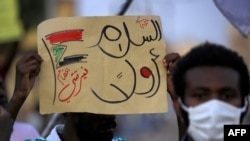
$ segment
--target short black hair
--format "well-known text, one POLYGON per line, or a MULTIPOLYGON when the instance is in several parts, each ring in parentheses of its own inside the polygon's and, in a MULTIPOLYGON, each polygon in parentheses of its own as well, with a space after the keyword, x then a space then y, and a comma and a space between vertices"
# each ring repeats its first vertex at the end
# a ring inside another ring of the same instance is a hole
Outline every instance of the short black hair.
POLYGON ((185 82, 185 75, 187 71, 193 68, 201 66, 218 66, 227 67, 237 71, 239 73, 240 79, 240 85, 239 83, 241 95, 243 97, 249 95, 249 88, 250 84, 249 79, 249 74, 248 69, 242 57, 238 55, 239 54, 234 51, 229 49, 222 45, 206 42, 205 42, 193 48, 177 62, 176 66, 173 72, 173 81, 174 89, 176 93, 176 95, 181 97, 183 100, 186 85, 185 82))

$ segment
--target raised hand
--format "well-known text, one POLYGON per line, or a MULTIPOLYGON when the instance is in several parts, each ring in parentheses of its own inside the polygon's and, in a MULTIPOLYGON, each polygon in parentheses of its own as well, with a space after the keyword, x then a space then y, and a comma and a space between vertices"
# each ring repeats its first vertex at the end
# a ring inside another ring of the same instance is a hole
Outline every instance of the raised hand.
POLYGON ((30 52, 23 55, 23 56, 16 64, 16 77, 15 88, 14 93, 8 105, 8 110, 10 113, 14 121, 22 105, 25 101, 34 85, 36 76, 39 74, 42 60, 40 56, 35 52, 30 52))
POLYGON ((163 63, 167 70, 167 88, 168 92, 170 95, 172 99, 172 100, 176 100, 176 96, 174 90, 173 82, 172 81, 172 77, 173 71, 175 67, 177 62, 180 58, 180 55, 177 53, 170 53, 166 55, 163 60, 163 63))

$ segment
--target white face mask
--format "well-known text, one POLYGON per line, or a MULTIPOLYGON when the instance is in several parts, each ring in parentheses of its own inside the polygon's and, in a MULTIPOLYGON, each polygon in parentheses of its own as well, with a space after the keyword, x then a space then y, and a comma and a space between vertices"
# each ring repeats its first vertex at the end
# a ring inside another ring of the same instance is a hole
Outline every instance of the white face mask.
POLYGON ((189 118, 188 116, 189 121, 188 134, 196 141, 223 141, 224 131, 224 125, 231 124, 239 124, 241 115, 246 109, 248 104, 246 99, 244 107, 240 108, 231 105, 219 100, 209 100, 209 101, 194 107, 188 107, 183 104, 179 98, 180 105, 187 113, 188 111, 189 118))

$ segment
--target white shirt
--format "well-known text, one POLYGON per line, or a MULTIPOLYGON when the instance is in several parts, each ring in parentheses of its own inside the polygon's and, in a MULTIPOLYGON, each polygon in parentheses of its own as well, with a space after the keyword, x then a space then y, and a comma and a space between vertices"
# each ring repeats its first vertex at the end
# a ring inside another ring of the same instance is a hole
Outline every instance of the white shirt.
MULTIPOLYGON (((60 137, 59 137, 58 133, 62 132, 64 125, 60 124, 62 125, 56 125, 52 130, 46 139, 39 138, 31 140, 24 140, 27 141, 61 141, 60 137)), ((123 139, 118 137, 115 137, 111 140, 114 141, 127 141, 123 139)))

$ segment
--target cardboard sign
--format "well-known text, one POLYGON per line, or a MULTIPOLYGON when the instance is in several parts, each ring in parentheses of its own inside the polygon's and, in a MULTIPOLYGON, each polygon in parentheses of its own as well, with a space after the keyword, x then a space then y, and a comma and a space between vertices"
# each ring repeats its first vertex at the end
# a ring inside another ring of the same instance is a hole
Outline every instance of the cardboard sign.
POLYGON ((159 16, 105 16, 103 17, 68 17, 51 19, 43 22, 38 26, 38 51, 43 60, 39 77, 40 113, 67 112, 86 112, 106 114, 127 114, 150 113, 161 113, 167 111, 166 71, 163 65, 162 60, 166 53, 165 44, 162 34, 161 27, 161 22, 159 16))

